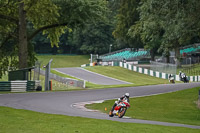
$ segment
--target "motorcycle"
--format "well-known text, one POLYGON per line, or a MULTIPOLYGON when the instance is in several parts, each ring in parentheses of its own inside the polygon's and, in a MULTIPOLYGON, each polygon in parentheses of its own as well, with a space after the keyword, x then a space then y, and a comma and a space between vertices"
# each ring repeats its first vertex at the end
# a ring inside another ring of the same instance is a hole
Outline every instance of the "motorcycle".
POLYGON ((175 84, 174 77, 173 76, 169 78, 169 82, 173 84, 175 84))
POLYGON ((117 105, 117 107, 116 105, 113 111, 111 110, 109 113, 109 115, 110 117, 117 116, 120 118, 122 118, 125 114, 128 107, 129 109, 130 105, 127 101, 120 101, 117 105))
POLYGON ((189 81, 187 77, 183 72, 181 76, 181 81, 183 81, 185 83, 189 83, 189 81))

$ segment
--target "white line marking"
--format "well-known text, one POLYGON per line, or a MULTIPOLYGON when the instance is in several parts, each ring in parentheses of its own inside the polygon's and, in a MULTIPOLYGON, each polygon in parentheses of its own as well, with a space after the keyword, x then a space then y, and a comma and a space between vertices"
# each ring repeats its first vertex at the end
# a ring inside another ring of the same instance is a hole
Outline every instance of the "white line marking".
MULTIPOLYGON (((170 92, 157 93, 155 94, 145 95, 130 97, 132 98, 136 98, 145 97, 158 95, 165 94, 169 93, 176 92, 176 91, 168 91, 170 92)), ((177 91, 181 91, 182 90, 177 90, 177 91)))
POLYGON ((115 80, 129 84, 135 84, 133 83, 129 83, 131 82, 124 81, 110 77, 97 73, 87 70, 83 68, 78 68, 84 70, 91 73, 101 76, 115 80))
MULTIPOLYGON (((55 69, 52 70, 54 70, 65 75, 68 75, 77 79, 74 80, 80 79, 81 80, 84 80, 79 78, 78 78, 69 74, 65 73, 55 69)), ((70 79, 72 78, 68 78, 66 79, 70 79)), ((65 76, 65 78, 66 78, 66 77, 65 76)))
MULTIPOLYGON (((110 77, 103 75, 93 72, 90 71, 79 67, 77 67, 75 68, 81 69, 88 72, 101 76, 109 78, 115 80, 129 84, 135 84, 133 83, 132 83, 124 81, 110 77)), ((55 69, 52 69, 60 73, 71 76, 72 77, 85 81, 90 82, 94 84, 100 85, 99 84, 89 81, 86 80, 81 78, 78 78, 74 76, 60 71, 55 69)))
POLYGON ((72 77, 77 78, 74 80, 81 80, 85 81, 90 82, 93 84, 99 85, 98 84, 84 79, 80 78, 74 76, 60 71, 55 69, 52 69, 60 73, 71 76, 72 77))
POLYGON ((131 119, 131 117, 125 116, 122 117, 126 119, 131 119))
POLYGON ((71 107, 76 107, 74 108, 80 109, 84 111, 91 112, 99 112, 99 110, 94 110, 88 109, 84 106, 87 104, 99 103, 103 103, 104 100, 98 100, 100 101, 95 101, 81 102, 72 104, 71 107))

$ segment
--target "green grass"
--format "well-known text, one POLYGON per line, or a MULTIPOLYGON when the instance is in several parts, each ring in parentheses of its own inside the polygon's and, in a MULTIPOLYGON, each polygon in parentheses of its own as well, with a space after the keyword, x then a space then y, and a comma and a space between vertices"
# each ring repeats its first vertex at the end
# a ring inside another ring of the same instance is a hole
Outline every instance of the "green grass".
MULTIPOLYGON (((138 86, 149 85, 164 84, 168 83, 168 80, 154 77, 147 75, 136 72, 123 68, 119 67, 103 66, 97 66, 93 67, 86 67, 84 68, 90 71, 105 75, 110 77, 129 82, 134 84, 124 85, 122 86, 138 86)), ((119 85, 119 87, 121 86, 123 85, 119 85)))
MULTIPOLYGON (((89 89, 97 89, 121 87, 139 86, 150 85, 163 84, 167 84, 168 82, 168 80, 158 78, 150 76, 143 74, 142 74, 119 67, 103 66, 97 66, 93 67, 85 67, 85 69, 111 77, 125 81, 132 83, 134 84, 130 84, 112 85, 100 85, 89 82, 86 82, 86 88, 89 89)), ((76 79, 76 78, 63 74, 53 70, 51 72, 60 76, 63 77, 73 78, 76 79)))
POLYGON ((37 56, 38 60, 42 62, 41 66, 46 66, 50 59, 53 59, 51 66, 51 68, 56 68, 71 67, 79 67, 83 64, 88 64, 89 62, 89 57, 90 59, 89 55, 37 55, 36 58, 37 56))
MULTIPOLYGON (((161 84, 168 83, 168 80, 166 80, 150 76, 142 74, 132 71, 119 67, 96 66, 94 67, 85 67, 85 69, 95 72, 111 77, 125 81, 132 83, 134 84, 130 84, 112 85, 100 85, 89 82, 86 82, 86 88, 89 89, 98 89, 107 88, 122 87, 139 86, 144 85, 148 85, 161 84)), ((62 77, 64 77, 76 79, 76 78, 69 76, 65 74, 60 73, 54 70, 51 70, 51 72, 62 77)))
MULTIPOLYGON (((131 106, 127 111, 126 116, 129 116, 133 118, 140 119, 151 120, 168 122, 179 123, 195 125, 200 125, 200 108, 199 110, 197 106, 198 92, 199 88, 200 87, 196 88, 170 93, 153 96, 142 97, 138 98, 131 98, 130 101, 131 106)), ((99 104, 86 105, 88 106, 85 106, 91 109, 100 110, 103 112, 107 113, 114 103, 115 100, 110 100, 99 104), (105 107, 109 108, 106 112, 105 109, 104 111, 105 107)))
MULTIPOLYGON (((86 88, 89 89, 97 89, 108 88, 115 87, 117 86, 113 86, 109 85, 111 86, 105 85, 101 85, 95 84, 88 82, 86 82, 86 88)), ((67 75, 59 72, 55 70, 51 70, 51 73, 55 74, 62 77, 69 78, 73 79, 80 80, 80 79, 67 75)))
POLYGON ((111 88, 125 87, 129 87, 134 85, 132 84, 128 84, 114 85, 103 85, 95 84, 90 82, 86 82, 86 88, 89 89, 98 89, 111 88))
POLYGON ((200 75, 200 64, 193 64, 191 65, 182 65, 182 67, 177 69, 177 74, 179 74, 179 70, 180 71, 184 72, 187 76, 195 76, 200 75))
MULTIPOLYGON (((52 91, 64 91, 75 90, 79 90, 82 88, 75 87, 70 85, 64 84, 55 80, 50 79, 52 82, 52 91)), ((40 83, 43 89, 44 92, 45 89, 45 76, 41 75, 40 76, 40 83)))
POLYGON ((73 117, 61 115, 57 115, 41 113, 30 111, 18 109, 14 109, 6 107, 0 107, 0 133, 103 133, 101 132, 108 133, 112 133, 117 132, 122 133, 129 133, 133 132, 136 133, 199 133, 200 130, 196 129, 192 129, 180 127, 171 127, 155 125, 140 124, 116 122, 107 120, 101 120, 85 118, 77 117, 73 117))
POLYGON ((61 77, 74 79, 79 80, 80 80, 80 79, 67 75, 59 72, 55 70, 51 70, 51 73, 55 74, 61 77))

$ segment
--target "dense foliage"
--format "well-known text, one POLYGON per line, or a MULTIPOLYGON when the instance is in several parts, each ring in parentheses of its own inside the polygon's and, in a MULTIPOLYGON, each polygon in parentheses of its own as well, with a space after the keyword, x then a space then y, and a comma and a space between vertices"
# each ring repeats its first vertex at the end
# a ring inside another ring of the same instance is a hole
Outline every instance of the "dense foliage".
POLYGON ((129 31, 129 35, 135 38, 138 34, 146 45, 146 47, 151 49, 154 51, 158 49, 164 53, 164 55, 169 56, 169 50, 175 50, 175 56, 179 61, 180 55, 180 47, 196 42, 199 42, 199 34, 200 32, 199 27, 200 25, 198 12, 200 11, 199 7, 200 1, 194 0, 187 1, 179 0, 172 0, 168 1, 162 0, 142 0, 139 7, 138 5, 138 10, 140 14, 140 20, 134 25, 132 25, 129 31))
POLYGON ((0 53, 0 76, 1 78, 2 72, 6 71, 8 66, 14 66, 20 68, 24 68, 29 66, 33 64, 35 59, 33 53, 34 53, 31 41, 37 34, 41 33, 46 36, 49 40, 52 47, 57 46, 60 41, 60 36, 66 32, 71 32, 75 28, 82 28, 89 23, 94 24, 99 21, 105 21, 105 15, 107 12, 107 2, 103 0, 21 0, 17 1, 13 0, 1 0, 0 3, 0 48, 1 46, 0 53), (18 59, 15 57, 18 56, 18 59))
POLYGON ((108 53, 111 43, 112 45, 112 50, 116 50, 129 47, 136 48, 145 48, 150 50, 151 54, 151 60, 154 60, 155 55, 159 53, 169 58, 169 51, 175 51, 175 55, 179 64, 180 56, 180 47, 200 42, 200 17, 198 13, 200 12, 200 1, 194 0, 172 0, 168 1, 162 0, 17 0, 1 0, 0 4, 0 76, 9 68, 22 68, 32 66, 36 59, 34 53, 71 54, 101 54, 108 53))
POLYGON ((121 44, 126 46, 124 47, 130 47, 139 48, 143 47, 143 44, 141 42, 139 37, 137 36, 136 36, 133 38, 128 35, 128 32, 131 26, 136 24, 135 23, 139 20, 139 14, 137 10, 138 5, 139 7, 140 0, 121 0, 120 2, 120 6, 119 11, 116 17, 117 21, 116 27, 114 31, 113 32, 114 37, 122 42, 121 44))

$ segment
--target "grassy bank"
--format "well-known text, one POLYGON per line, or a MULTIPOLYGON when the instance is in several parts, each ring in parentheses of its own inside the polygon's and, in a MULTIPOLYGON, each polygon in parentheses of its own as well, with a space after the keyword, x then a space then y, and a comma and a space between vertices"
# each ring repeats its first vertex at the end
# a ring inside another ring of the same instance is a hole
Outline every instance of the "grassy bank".
POLYGON ((103 133, 101 132, 108 133, 116 132, 123 133, 132 133, 130 132, 139 133, 193 133, 199 133, 200 130, 196 129, 192 129, 179 127, 170 127, 154 125, 141 124, 125 123, 111 121, 105 120, 90 119, 88 118, 74 117, 59 115, 46 114, 30 111, 15 109, 4 107, 0 107, 0 133, 103 133))
POLYGON ((180 71, 184 72, 187 76, 195 76, 200 75, 200 64, 192 64, 190 65, 182 65, 182 67, 177 69, 177 74, 179 74, 179 70, 180 71))
MULTIPOLYGON (((168 83, 168 80, 158 78, 142 74, 132 71, 120 67, 102 66, 97 66, 93 67, 85 67, 85 69, 86 69, 93 72, 100 73, 100 74, 108 76, 114 78, 124 81, 126 81, 131 83, 133 84, 129 84, 113 85, 102 85, 94 84, 90 82, 86 82, 86 88, 91 89, 100 89, 105 88, 122 87, 139 86, 149 85, 164 84, 168 83)), ((70 76, 69 76, 59 72, 52 70, 53 73, 62 77, 73 78, 75 78, 70 76)))
MULTIPOLYGON (((129 116, 133 118, 140 119, 151 120, 169 122, 179 123, 196 125, 200 125, 200 109, 197 108, 197 106, 198 92, 199 88, 195 88, 191 89, 164 94, 153 96, 144 97, 138 98, 131 98, 130 100, 131 108, 129 108, 125 116, 129 116)), ((112 106, 114 102, 117 99, 113 100, 105 101, 104 103, 88 105, 86 106, 89 108, 97 110, 101 110, 103 112, 108 113, 109 110, 112 106), (107 107, 108 111, 104 111, 105 107, 107 107)))
POLYGON ((71 67, 79 67, 83 64, 88 64, 89 62, 89 57, 90 59, 89 55, 38 55, 36 56, 38 59, 42 64, 41 66, 47 65, 47 64, 51 58, 52 59, 53 59, 51 66, 52 68, 56 68, 71 67))
POLYGON ((147 85, 164 84, 168 83, 168 80, 154 77, 147 75, 132 71, 124 68, 119 67, 103 66, 105 67, 100 66, 97 66, 93 67, 86 67, 87 70, 101 74, 114 78, 125 81, 132 83, 134 84, 130 85, 124 85, 127 86, 134 86, 147 85))

